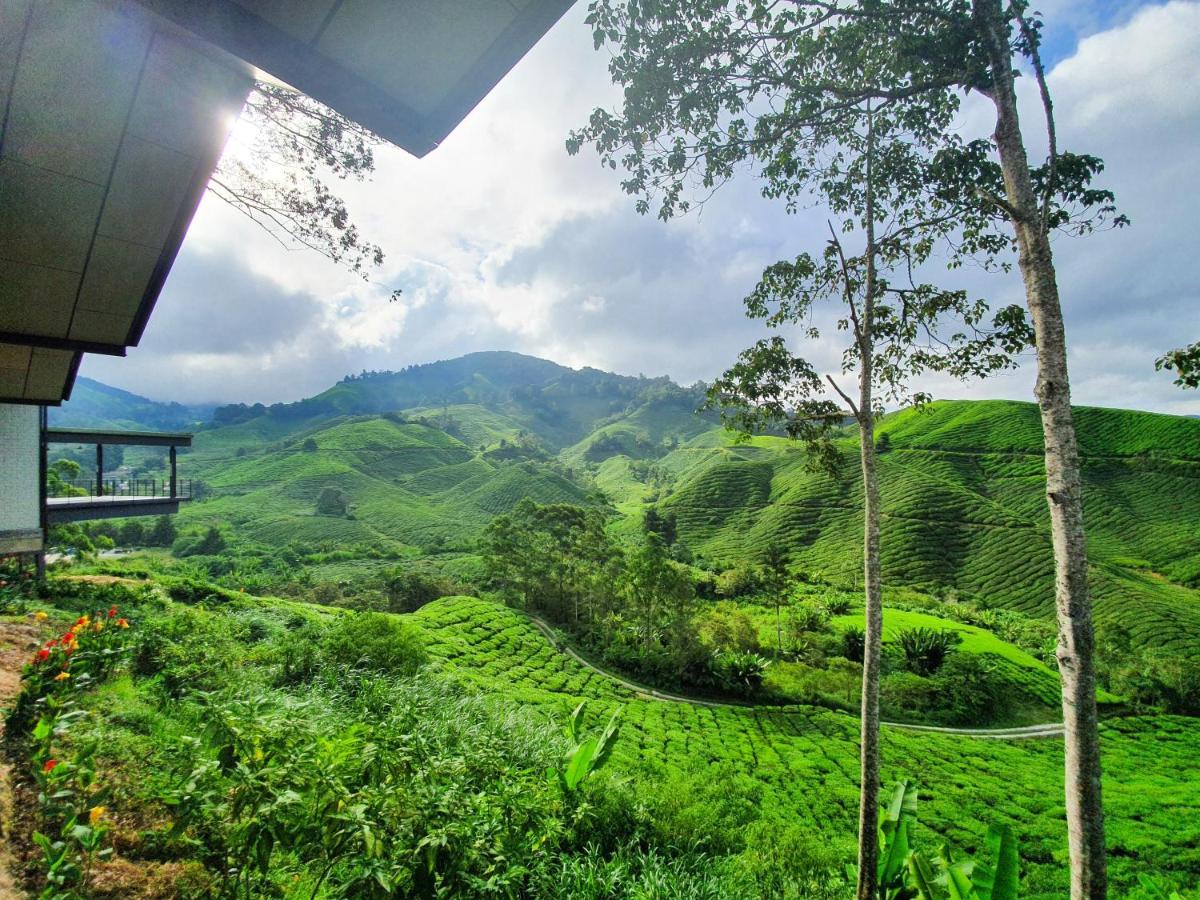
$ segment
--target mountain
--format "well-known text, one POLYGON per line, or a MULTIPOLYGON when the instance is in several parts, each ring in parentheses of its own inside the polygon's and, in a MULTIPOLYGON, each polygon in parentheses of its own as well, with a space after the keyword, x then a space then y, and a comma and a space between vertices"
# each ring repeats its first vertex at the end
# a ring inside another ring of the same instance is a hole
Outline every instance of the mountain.
MULTIPOLYGON (((703 391, 656 379, 569 368, 520 354, 494 351, 416 367, 348 377, 321 394, 289 405, 221 407, 197 435, 183 473, 203 483, 206 500, 189 504, 179 517, 182 527, 221 525, 250 545, 318 548, 354 558, 401 555, 469 566, 478 536, 489 521, 523 499, 608 506, 614 532, 633 536, 648 505, 676 516, 680 539, 699 564, 717 570, 756 562, 772 543, 784 547, 794 564, 851 584, 860 572, 861 508, 856 429, 845 428, 838 439, 843 461, 837 477, 809 472, 803 450, 782 437, 764 436, 737 443, 712 414, 697 414, 703 391), (349 511, 343 515, 319 515, 316 502, 327 487, 341 492, 349 511)), ((1040 421, 1034 404, 1005 401, 943 401, 890 414, 879 424, 884 576, 890 583, 1050 618, 1053 614, 1053 561, 1045 502, 1040 421)), ((1121 621, 1137 642, 1200 656, 1200 419, 1083 406, 1077 410, 1093 592, 1099 621, 1121 621)), ((151 414, 184 410, 90 384, 81 395, 114 396, 111 415, 149 426, 151 414)))
POLYGON ((651 386, 674 387, 668 379, 621 376, 589 368, 575 370, 545 360, 510 352, 479 352, 450 360, 409 367, 400 371, 368 372, 346 378, 321 394, 296 402, 268 407, 236 405, 216 409, 214 425, 252 424, 252 432, 280 437, 337 416, 373 414, 404 410, 468 406, 486 409, 535 434, 551 448, 558 449, 586 437, 599 419, 619 413, 637 396, 651 386))
POLYGON ((154 401, 136 394, 81 376, 76 381, 70 400, 59 407, 52 407, 48 409, 49 424, 53 427, 63 427, 118 430, 147 430, 178 431, 191 430, 210 418, 215 408, 214 404, 183 405, 178 403, 154 401))

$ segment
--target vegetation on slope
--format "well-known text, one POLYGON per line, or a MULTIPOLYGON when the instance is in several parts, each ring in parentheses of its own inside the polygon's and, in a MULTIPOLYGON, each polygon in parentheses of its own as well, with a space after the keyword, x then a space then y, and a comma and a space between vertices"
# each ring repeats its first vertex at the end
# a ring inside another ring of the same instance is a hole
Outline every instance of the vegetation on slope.
MULTIPOLYGON (((115 859, 95 862, 91 896, 135 896, 153 890, 182 897, 245 890, 296 897, 382 894, 386 890, 482 897, 517 892, 562 896, 843 897, 847 888, 839 864, 852 856, 856 743, 854 718, 811 707, 706 707, 646 699, 556 651, 524 616, 489 601, 460 596, 432 602, 412 616, 378 618, 232 593, 198 583, 51 581, 51 623, 117 603, 131 622, 132 652, 111 676, 73 695, 86 714, 56 738, 52 750, 65 766, 93 752, 94 787, 115 859), (595 734, 617 708, 622 726, 609 764, 566 794, 543 772, 564 765, 573 748, 556 725, 583 699, 585 733, 595 734)), ((1062 894, 1061 749, 1057 741, 1005 742, 889 731, 885 738, 885 776, 911 776, 923 795, 919 842, 941 838, 970 853, 980 847, 987 823, 1010 823, 1021 837, 1023 897, 1056 897, 1062 894)), ((1115 884, 1124 896, 1135 896, 1138 874, 1186 887, 1200 880, 1193 821, 1200 806, 1189 768, 1200 737, 1194 720, 1160 716, 1115 720, 1104 728, 1115 884)), ((20 843, 35 883, 41 870, 33 847, 20 843)), ((18 825, 26 835, 35 814, 26 810, 18 825)))

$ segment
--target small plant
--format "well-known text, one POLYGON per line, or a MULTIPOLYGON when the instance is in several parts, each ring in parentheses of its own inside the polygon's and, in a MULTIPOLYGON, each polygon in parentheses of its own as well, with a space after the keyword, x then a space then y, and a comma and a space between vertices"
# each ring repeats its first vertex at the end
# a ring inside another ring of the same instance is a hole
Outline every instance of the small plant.
POLYGON ((1016 839, 1008 825, 989 826, 986 843, 986 856, 980 859, 955 859, 948 845, 941 846, 936 857, 931 858, 914 847, 913 832, 917 819, 917 791, 902 780, 896 787, 886 808, 881 811, 879 824, 880 850, 877 873, 880 896, 886 900, 1015 900, 1019 895, 1019 858, 1016 839))
POLYGON ((852 662, 863 663, 865 648, 865 632, 863 628, 851 625, 841 631, 841 652, 843 657, 852 662))
POLYGON ((38 828, 31 837, 42 853, 41 862, 46 885, 43 897, 87 896, 93 864, 113 851, 103 846, 108 827, 103 799, 105 788, 98 784, 93 761, 97 747, 93 741, 73 748, 69 759, 55 750, 74 722, 84 714, 74 700, 80 691, 109 677, 127 653, 129 621, 114 607, 78 618, 70 630, 44 644, 24 668, 22 689, 6 722, 6 734, 12 739, 26 735, 29 742, 29 758, 37 788, 38 828))
POLYGON ((961 636, 956 632, 948 630, 938 630, 922 627, 902 629, 896 636, 896 642, 902 650, 907 668, 915 674, 925 677, 932 675, 940 669, 948 655, 961 640, 961 636))
POLYGON ((551 769, 548 774, 558 783, 565 795, 571 795, 577 792, 585 781, 604 765, 611 753, 620 729, 619 722, 620 708, 613 713, 603 731, 597 736, 584 737, 581 726, 582 717, 586 704, 585 700, 575 708, 568 721, 566 733, 571 745, 561 769, 551 769))

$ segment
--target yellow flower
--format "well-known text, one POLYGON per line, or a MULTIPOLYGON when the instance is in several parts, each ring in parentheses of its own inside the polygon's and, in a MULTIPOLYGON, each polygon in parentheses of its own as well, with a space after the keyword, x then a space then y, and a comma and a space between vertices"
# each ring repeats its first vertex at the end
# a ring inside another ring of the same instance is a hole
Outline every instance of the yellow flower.
POLYGON ((38 611, 34 614, 34 618, 38 621, 45 621, 48 617, 47 613, 43 611, 38 611))
POLYGON ((97 633, 101 632, 105 626, 104 622, 98 620, 93 623, 93 630, 97 633))
POLYGON ((64 670, 60 672, 57 676, 56 675, 54 681, 64 681, 70 679, 70 673, 64 670))
POLYGON ((91 808, 89 812, 89 822, 91 826, 95 827, 105 815, 106 811, 106 807, 102 805, 98 805, 91 808))

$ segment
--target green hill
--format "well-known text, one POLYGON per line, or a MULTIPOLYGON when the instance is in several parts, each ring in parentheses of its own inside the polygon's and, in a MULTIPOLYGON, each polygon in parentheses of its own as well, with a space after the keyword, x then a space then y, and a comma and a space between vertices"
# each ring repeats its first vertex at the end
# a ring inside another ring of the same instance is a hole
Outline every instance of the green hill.
MULTIPOLYGON (((257 542, 272 545, 309 542, 332 549, 338 545, 367 545, 397 550, 419 549, 435 544, 468 548, 486 523, 527 496, 539 502, 586 502, 584 490, 548 467, 520 459, 495 461, 438 428, 397 417, 337 418, 324 427, 311 428, 280 446, 261 446, 242 455, 230 454, 223 428, 199 435, 190 465, 206 486, 207 499, 186 506, 179 517, 181 527, 193 524, 227 526, 257 542), (333 487, 346 495, 351 506, 346 516, 319 515, 316 502, 324 489, 333 487)), ((243 434, 252 423, 230 426, 243 434)))
MULTIPOLYGON (((1040 425, 1032 403, 954 401, 890 415, 878 427, 887 447, 879 462, 883 508, 883 567, 887 581, 935 591, 951 590, 984 603, 1049 617, 1053 611, 1053 562, 1045 500, 1040 425)), ((1079 408, 1078 416, 1092 576, 1098 618, 1122 622, 1139 640, 1200 654, 1200 471, 1200 422, 1186 418, 1119 410, 1079 408)), ((676 513, 682 537, 696 553, 727 562, 756 557, 771 543, 782 544, 797 562, 830 575, 853 578, 859 565, 861 530, 861 481, 854 442, 846 439, 839 478, 807 472, 799 450, 744 452, 713 448, 706 464, 691 461, 663 506, 676 513)))
MULTIPOLYGON (((519 354, 494 351, 407 369, 351 376, 316 397, 290 404, 221 407, 183 462, 184 475, 202 482, 207 499, 190 504, 179 517, 182 527, 216 524, 251 542, 275 546, 297 542, 327 548, 373 547, 411 555, 435 548, 469 551, 485 524, 527 496, 541 502, 608 502, 615 533, 633 536, 648 503, 676 515, 681 541, 701 565, 719 569, 755 561, 771 543, 784 546, 794 565, 851 584, 860 569, 861 485, 854 428, 839 437, 843 461, 837 478, 807 471, 803 451, 787 439, 766 436, 739 443, 710 416, 696 413, 704 392, 655 379, 573 369, 519 354), (347 517, 318 516, 315 502, 326 486, 345 492, 351 506, 347 517)), ((1044 492, 1040 421, 1033 404, 1003 401, 944 401, 888 415, 880 424, 884 576, 889 583, 1049 618, 1053 612, 1053 567, 1044 492)), ((1200 420, 1116 409, 1080 408, 1077 414, 1094 593, 1099 620, 1123 623, 1137 642, 1200 655, 1200 420)), ((97 410, 88 385, 63 415, 97 410)), ((141 398, 112 393, 131 413, 141 398)))
POLYGON ((82 376, 76 379, 70 401, 61 406, 48 408, 49 424, 53 427, 124 430, 154 430, 177 431, 189 430, 209 419, 216 406, 211 404, 185 405, 172 402, 159 402, 82 376))

